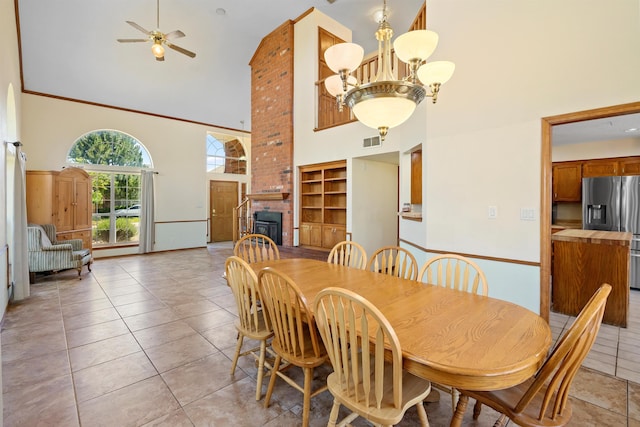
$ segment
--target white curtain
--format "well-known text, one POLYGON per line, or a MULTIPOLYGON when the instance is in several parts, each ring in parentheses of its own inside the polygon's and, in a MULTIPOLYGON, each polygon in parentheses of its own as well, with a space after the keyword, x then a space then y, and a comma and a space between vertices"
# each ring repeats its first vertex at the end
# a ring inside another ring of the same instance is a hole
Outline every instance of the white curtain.
POLYGON ((155 238, 154 231, 154 177, 156 172, 145 170, 143 170, 141 176, 141 207, 140 222, 139 253, 145 253, 152 252, 155 238))
POLYGON ((18 145, 16 152, 16 158, 14 170, 14 181, 13 228, 14 244, 12 276, 14 284, 14 292, 13 296, 14 300, 22 300, 30 295, 27 243, 27 224, 26 201, 26 157, 18 145))

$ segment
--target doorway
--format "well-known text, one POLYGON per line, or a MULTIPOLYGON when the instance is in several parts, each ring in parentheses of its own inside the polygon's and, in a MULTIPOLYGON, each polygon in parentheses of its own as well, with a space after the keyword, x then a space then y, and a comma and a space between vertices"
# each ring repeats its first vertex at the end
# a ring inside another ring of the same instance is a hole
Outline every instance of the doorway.
POLYGON ((233 241, 233 210, 238 204, 238 182, 226 181, 210 181, 210 190, 209 194, 210 206, 210 220, 211 228, 210 243, 214 242, 233 241))
POLYGON ((640 113, 640 102, 626 104, 548 117, 542 119, 541 170, 541 181, 540 260, 540 315, 548 321, 550 312, 551 256, 551 221, 552 199, 552 131, 553 126, 622 115, 640 113))

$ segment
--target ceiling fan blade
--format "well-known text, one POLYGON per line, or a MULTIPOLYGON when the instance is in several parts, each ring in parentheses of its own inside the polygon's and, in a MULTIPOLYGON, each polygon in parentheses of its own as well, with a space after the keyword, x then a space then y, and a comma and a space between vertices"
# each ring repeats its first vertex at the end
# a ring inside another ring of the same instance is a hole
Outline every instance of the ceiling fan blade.
POLYGON ((185 37, 185 35, 182 31, 178 30, 176 30, 165 34, 165 39, 174 39, 178 38, 185 37))
POLYGON ((150 40, 148 39, 117 39, 118 42, 125 43, 143 42, 146 42, 150 40))
POLYGON ((126 21, 126 23, 127 23, 138 30, 148 35, 149 35, 152 33, 136 23, 132 21, 126 21))
POLYGON ((193 58, 197 55, 195 53, 175 45, 169 42, 165 42, 166 45, 172 49, 177 51, 192 58, 193 58))

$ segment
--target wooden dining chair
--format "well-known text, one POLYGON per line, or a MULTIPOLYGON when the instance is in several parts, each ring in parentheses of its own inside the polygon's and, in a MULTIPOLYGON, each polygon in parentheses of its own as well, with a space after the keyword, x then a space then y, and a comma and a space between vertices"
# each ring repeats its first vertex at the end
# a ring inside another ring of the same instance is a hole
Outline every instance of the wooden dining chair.
POLYGON ((279 249, 278 248, 274 241, 267 236, 260 234, 249 234, 242 237, 236 244, 234 248, 234 255, 239 257, 249 263, 280 259, 279 249))
POLYGON ((238 313, 238 320, 234 323, 238 334, 235 352, 231 369, 231 375, 234 374, 239 357, 250 355, 257 361, 257 377, 256 400, 262 398, 262 385, 265 369, 271 370, 271 366, 265 361, 268 347, 268 341, 274 335, 264 310, 260 309, 258 303, 260 299, 257 277, 247 262, 236 256, 231 256, 226 260, 225 267, 227 282, 233 293, 238 313), (261 342, 259 347, 242 351, 244 337, 261 342))
POLYGON ((272 347, 276 355, 264 404, 265 408, 269 406, 271 396, 275 385, 276 378, 280 377, 297 390, 303 393, 303 426, 307 427, 309 422, 310 404, 311 398, 327 389, 327 384, 311 391, 314 369, 329 361, 324 345, 318 335, 314 317, 304 297, 296 284, 286 275, 270 267, 259 271, 258 278, 263 305, 268 313, 270 322, 274 332, 272 347), (301 386, 290 377, 286 375, 285 370, 293 366, 300 367, 304 373, 304 384, 301 386), (289 364, 284 367, 280 367, 283 359, 289 364))
MULTIPOLYGON (((473 261, 463 256, 454 254, 441 254, 430 259, 423 265, 418 274, 418 280, 424 283, 446 287, 452 289, 479 294, 486 296, 488 295, 488 287, 485 275, 478 265, 473 261)), ((455 410, 459 397, 458 391, 454 388, 439 384, 434 383, 434 387, 447 392, 451 394, 452 402, 452 410, 455 410)), ((479 411, 480 403, 477 409, 479 411)))
POLYGON ((418 265, 416 260, 412 253, 402 247, 396 246, 386 246, 378 249, 374 252, 368 262, 367 269, 368 270, 407 279, 414 280, 417 278, 418 270, 418 265))
POLYGON ((336 244, 330 251, 327 262, 334 264, 337 264, 360 269, 366 269, 367 265, 367 255, 365 249, 359 244, 353 241, 343 241, 336 244))
POLYGON ((485 275, 478 265, 473 261, 463 256, 452 254, 442 254, 434 257, 430 259, 423 265, 418 274, 418 280, 424 283, 432 284, 450 288, 479 294, 486 296, 488 295, 488 287, 485 275))
MULTIPOLYGON (((461 422, 470 396, 477 401, 491 407, 502 414, 494 426, 504 426, 509 418, 519 426, 527 427, 550 426, 564 426, 570 421, 572 410, 568 397, 572 382, 584 359, 594 343, 602 321, 606 302, 611 290, 610 284, 603 284, 595 293, 583 308, 570 328, 562 337, 535 376, 521 384, 507 389, 486 392, 461 390, 460 398, 450 426, 459 427, 461 422)), ((474 409, 474 419, 478 418, 480 411, 474 409)))
POLYGON ((370 302, 356 293, 342 288, 330 287, 317 294, 314 304, 317 325, 326 348, 334 370, 327 378, 328 389, 335 398, 327 426, 336 426, 341 404, 353 412, 338 424, 343 427, 360 416, 377 425, 393 425, 401 421, 407 409, 416 406, 422 427, 429 425, 423 402, 430 392, 431 386, 429 381, 411 374, 402 370, 402 352, 400 342, 392 327, 382 313, 370 302), (371 343, 368 337, 374 337, 371 343))

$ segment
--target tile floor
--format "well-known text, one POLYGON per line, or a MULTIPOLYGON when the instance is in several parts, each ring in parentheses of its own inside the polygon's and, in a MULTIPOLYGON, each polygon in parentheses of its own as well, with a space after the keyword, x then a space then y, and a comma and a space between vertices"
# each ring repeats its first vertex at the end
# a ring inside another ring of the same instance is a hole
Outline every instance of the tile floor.
MULTIPOLYGON (((216 244, 206 248, 147 255, 97 260, 91 273, 77 281, 75 270, 42 277, 31 288, 32 296, 26 301, 10 305, 4 320, 1 336, 4 426, 297 426, 301 421, 301 395, 282 382, 278 382, 269 409, 254 400, 256 370, 253 362, 244 358, 234 376, 229 375, 236 334, 233 325, 235 308, 229 289, 221 277, 225 258, 231 254, 230 244, 216 244)), ((627 330, 605 327, 592 353, 574 382, 571 395, 574 411, 571 426, 619 426, 640 427, 640 380, 638 334, 639 316, 634 315, 634 326, 627 330)), ((439 402, 426 404, 431 426, 447 426, 451 416, 450 397, 443 393, 439 402)), ((325 392, 312 401, 312 426, 325 426, 332 403, 330 394, 325 392)), ((467 411, 464 425, 491 425, 498 415, 485 407, 478 423, 471 420, 471 410, 467 411)), ((560 335, 568 320, 565 316, 553 315, 552 324, 555 336, 560 335)), ((412 408, 399 425, 417 426, 417 415, 412 408)), ((283 251, 283 256, 295 256, 295 251, 283 251)), ((368 425, 358 419, 354 426, 368 425)), ((318 382, 326 375, 326 371, 319 374, 318 382)))

